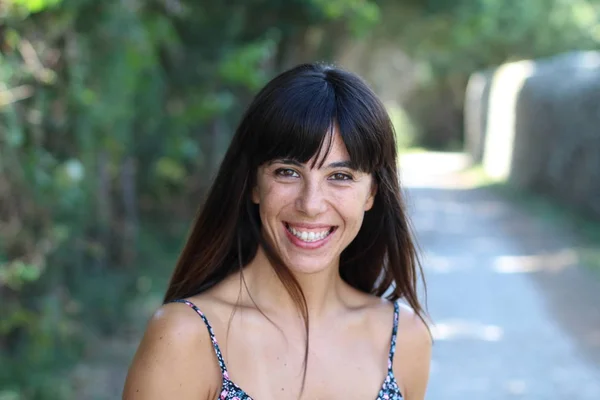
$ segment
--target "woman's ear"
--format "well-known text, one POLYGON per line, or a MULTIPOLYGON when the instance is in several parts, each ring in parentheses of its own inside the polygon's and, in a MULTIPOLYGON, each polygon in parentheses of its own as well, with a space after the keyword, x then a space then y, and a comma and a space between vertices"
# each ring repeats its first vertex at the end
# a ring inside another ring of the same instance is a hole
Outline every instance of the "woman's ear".
POLYGON ((371 185, 371 189, 365 205, 364 211, 369 211, 372 207, 374 203, 375 195, 376 197, 378 187, 376 183, 374 181, 371 185))
POLYGON ((251 192, 251 199, 254 204, 258 205, 260 204, 261 194, 260 186, 261 184, 261 178, 263 174, 263 170, 262 166, 257 169, 257 170, 254 175, 254 179, 251 180, 252 189, 251 192))

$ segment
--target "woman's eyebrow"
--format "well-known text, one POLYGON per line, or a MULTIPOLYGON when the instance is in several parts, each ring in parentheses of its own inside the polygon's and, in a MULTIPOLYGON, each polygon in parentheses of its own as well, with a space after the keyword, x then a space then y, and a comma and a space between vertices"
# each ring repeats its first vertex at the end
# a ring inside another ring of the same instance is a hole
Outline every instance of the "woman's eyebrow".
POLYGON ((275 159, 271 161, 270 160, 269 165, 271 165, 275 163, 279 163, 283 164, 292 165, 299 167, 302 167, 302 163, 292 159, 275 159))
POLYGON ((353 164, 352 162, 348 160, 349 161, 339 161, 331 163, 326 166, 326 168, 332 169, 337 168, 342 168, 355 169, 353 164))

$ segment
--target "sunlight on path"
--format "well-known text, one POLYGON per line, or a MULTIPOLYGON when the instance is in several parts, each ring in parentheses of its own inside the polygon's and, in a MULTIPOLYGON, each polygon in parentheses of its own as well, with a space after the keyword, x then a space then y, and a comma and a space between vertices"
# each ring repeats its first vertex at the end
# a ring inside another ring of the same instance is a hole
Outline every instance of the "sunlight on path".
POLYGON ((571 237, 567 233, 554 230, 486 189, 477 187, 479 181, 475 176, 463 173, 468 166, 468 159, 460 153, 414 153, 401 157, 402 178, 406 191, 408 205, 424 255, 423 261, 428 287, 428 307, 435 324, 432 329, 435 339, 431 378, 428 400, 493 400, 516 399, 540 400, 553 399, 600 400, 600 368, 591 355, 600 355, 600 342, 585 339, 600 337, 600 284, 593 282, 578 267, 579 259, 572 249, 571 237))
POLYGON ((424 153, 411 153, 400 156, 400 165, 401 181, 404 187, 456 188, 463 188, 472 187, 476 182, 464 174, 457 174, 469 167, 469 159, 465 154, 460 153, 426 152, 424 153))

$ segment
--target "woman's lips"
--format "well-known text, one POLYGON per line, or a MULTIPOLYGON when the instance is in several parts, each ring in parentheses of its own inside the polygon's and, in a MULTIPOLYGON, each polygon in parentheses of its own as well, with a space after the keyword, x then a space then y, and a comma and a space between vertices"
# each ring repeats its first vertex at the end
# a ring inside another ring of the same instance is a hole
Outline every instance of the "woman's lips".
POLYGON ((336 226, 321 224, 297 224, 284 222, 285 230, 289 240, 298 247, 305 249, 313 249, 321 247, 328 242, 335 231, 337 227, 336 226))

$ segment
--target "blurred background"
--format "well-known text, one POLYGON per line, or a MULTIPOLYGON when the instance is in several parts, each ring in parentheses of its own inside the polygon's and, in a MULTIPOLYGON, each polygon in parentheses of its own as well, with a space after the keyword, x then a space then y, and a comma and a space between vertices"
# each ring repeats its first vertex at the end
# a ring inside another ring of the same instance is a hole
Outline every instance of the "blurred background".
POLYGON ((280 71, 304 61, 329 61, 363 75, 387 105, 398 133, 405 194, 423 252, 435 341, 429 399, 600 399, 600 52, 600 0, 193 0, 1 0, 0 5, 0 400, 119 399, 126 371, 150 314, 160 304, 168 279, 191 222, 245 107, 259 88, 280 71))

